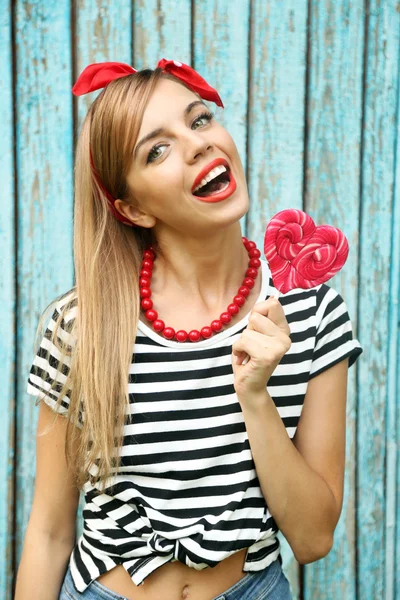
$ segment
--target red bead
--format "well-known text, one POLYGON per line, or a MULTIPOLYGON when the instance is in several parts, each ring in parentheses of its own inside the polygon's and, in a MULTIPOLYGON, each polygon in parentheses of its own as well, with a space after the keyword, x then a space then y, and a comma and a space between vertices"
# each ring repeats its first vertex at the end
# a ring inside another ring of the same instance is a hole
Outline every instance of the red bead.
POLYGON ((223 325, 221 321, 219 320, 213 320, 211 324, 211 329, 215 332, 217 332, 221 330, 223 325))
POLYGON ((236 303, 239 307, 243 306, 246 300, 246 298, 241 295, 236 295, 233 299, 234 303, 236 303))
POLYGON ((190 341, 195 342, 199 341, 201 336, 200 332, 197 330, 193 330, 189 332, 189 337, 190 341))
POLYGON ((242 285, 247 287, 250 289, 252 289, 254 286, 254 279, 250 277, 247 277, 243 280, 242 285))
POLYGON ((152 271, 156 257, 156 253, 152 245, 148 246, 143 253, 142 265, 139 282, 140 286, 140 304, 145 313, 147 320, 151 322, 154 330, 161 333, 167 339, 175 339, 180 342, 184 342, 188 339, 193 342, 197 342, 202 338, 207 339, 211 337, 214 332, 219 332, 227 324, 232 320, 232 316, 238 314, 240 307, 244 305, 249 294, 255 283, 254 281, 258 274, 258 270, 261 265, 260 257, 261 253, 257 248, 255 243, 242 236, 242 241, 249 255, 249 261, 245 276, 239 289, 237 294, 233 299, 232 303, 228 305, 227 310, 221 314, 219 319, 212 321, 211 326, 202 327, 201 331, 193 330, 188 333, 182 329, 177 332, 171 327, 165 327, 165 322, 159 319, 157 311, 153 310, 153 303, 150 297, 152 295, 151 286, 152 271))
POLYGON ((249 251, 256 248, 256 246, 255 242, 251 241, 248 241, 246 245, 246 249, 249 251))
POLYGON ((147 269, 153 269, 154 264, 152 260, 148 259, 144 259, 142 262, 142 268, 147 269))
POLYGON ((254 268, 248 268, 246 271, 246 277, 250 277, 254 279, 256 278, 258 274, 258 270, 254 268))
POLYGON ((239 311, 239 306, 236 304, 233 303, 228 305, 227 310, 231 315, 236 315, 239 311))
POLYGON ((175 335, 175 331, 174 329, 170 327, 167 327, 163 330, 162 335, 167 339, 173 339, 175 335))
POLYGON ((250 258, 260 258, 261 254, 261 252, 256 248, 254 248, 250 250, 249 253, 248 252, 250 258))
POLYGON ((208 326, 201 328, 201 334, 203 338, 207 339, 211 337, 213 332, 213 330, 208 326))
POLYGON ((159 332, 163 331, 165 327, 165 323, 161 320, 155 320, 153 323, 153 329, 158 332, 159 332))
POLYGON ((141 301, 141 306, 144 310, 148 310, 152 308, 153 308, 153 301, 149 298, 143 298, 141 301))
POLYGON ((180 330, 175 334, 175 338, 180 342, 185 342, 187 339, 188 335, 186 331, 182 330, 180 330))
POLYGON ((249 261, 249 267, 258 268, 261 266, 261 263, 259 259, 257 258, 251 258, 249 261))
POLYGON ((151 322, 156 320, 158 318, 158 314, 157 311, 150 309, 146 311, 145 315, 147 319, 147 320, 151 322))
POLYGON ((230 313, 229 312, 225 312, 220 315, 220 321, 225 324, 227 324, 231 321, 232 317, 230 313))

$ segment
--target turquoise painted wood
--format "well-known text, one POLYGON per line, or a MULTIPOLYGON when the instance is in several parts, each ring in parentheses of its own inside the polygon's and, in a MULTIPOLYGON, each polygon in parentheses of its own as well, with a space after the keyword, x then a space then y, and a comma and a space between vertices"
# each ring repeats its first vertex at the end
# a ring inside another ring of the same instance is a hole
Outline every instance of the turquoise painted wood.
POLYGON ((0 96, 0 121, 2 129, 2 141, 0 148, 1 213, 0 220, 0 254, 2 263, 0 282, 0 355, 0 378, 3 383, 0 398, 0 408, 2 417, 0 421, 0 479, 1 483, 0 506, 0 587, 0 597, 9 598, 11 594, 13 575, 13 539, 14 535, 13 520, 15 506, 14 487, 15 441, 14 437, 15 423, 15 374, 16 370, 15 359, 16 347, 15 332, 16 290, 14 278, 16 269, 15 206, 14 186, 15 182, 15 169, 13 147, 13 139, 14 117, 13 112, 12 33, 11 12, 1 10, 0 15, 0 76, 2 83, 2 92, 0 96))
MULTIPOLYGON (((350 3, 341 0, 324 3, 312 1, 309 17, 310 36, 307 85, 305 149, 307 166, 305 180, 304 207, 318 223, 339 223, 350 243, 350 252, 345 268, 329 282, 345 298, 353 324, 357 328, 358 269, 360 196, 359 192, 362 103, 363 35, 364 23, 363 6, 359 3, 350 3)), ((357 421, 356 369, 349 370, 348 387, 346 446, 346 466, 342 515, 335 533, 335 544, 328 557, 311 565, 305 566, 304 597, 316 600, 324 596, 329 581, 329 598, 355 598, 357 582, 356 482, 355 478, 357 421)))
POLYGON ((399 474, 400 468, 400 446, 399 441, 400 419, 400 412, 397 404, 400 397, 400 371, 399 367, 400 359, 400 309, 399 305, 400 291, 400 204, 399 200, 400 170, 400 163, 397 158, 400 154, 400 126, 398 109, 400 100, 399 92, 400 88, 398 83, 396 93, 396 127, 395 156, 393 190, 393 209, 391 246, 390 291, 388 311, 388 324, 389 332, 387 348, 388 377, 387 382, 387 419, 386 436, 387 453, 385 478, 386 492, 386 504, 385 527, 386 539, 385 558, 386 562, 385 575, 385 599, 393 598, 396 588, 396 576, 397 578, 397 591, 400 583, 398 572, 398 568, 400 553, 400 526, 397 522, 397 539, 396 535, 396 514, 400 516, 400 495, 396 489, 396 485, 400 480, 399 474))
POLYGON ((400 395, 400 252, 400 163, 400 115, 399 111, 400 101, 400 83, 397 87, 397 98, 395 162, 393 193, 393 227, 392 238, 389 319, 388 363, 389 367, 387 398, 388 409, 387 414, 388 423, 387 432, 388 451, 386 481, 388 498, 386 520, 386 587, 387 591, 386 598, 395 597, 395 593, 400 594, 400 578, 398 566, 400 558, 400 444, 399 436, 400 426, 400 411, 398 407, 400 395))
POLYGON ((134 5, 133 42, 133 66, 138 69, 153 68, 161 58, 174 59, 190 64, 192 39, 191 38, 191 0, 181 0, 177 2, 173 0, 135 0, 134 5))
POLYGON ((386 538, 385 598, 392 598, 400 588, 400 578, 398 572, 398 563, 400 555, 400 518, 395 516, 400 514, 400 494, 397 489, 400 481, 400 445, 399 441, 400 421, 400 412, 398 408, 398 400, 400 396, 400 308, 399 304, 400 292, 400 197, 399 189, 400 179, 400 163, 398 159, 400 155, 400 116, 399 112, 400 100, 400 79, 397 80, 395 116, 396 122, 393 165, 391 258, 390 271, 390 291, 388 311, 388 324, 389 332, 387 348, 388 377, 387 382, 387 437, 386 441, 387 452, 385 480, 386 488, 386 501, 385 530, 386 538))
POLYGON ((33 0, 28 3, 21 1, 16 2, 14 15, 15 25, 16 80, 14 84, 16 96, 15 113, 16 172, 18 195, 16 201, 17 219, 17 255, 18 267, 16 277, 18 293, 16 342, 17 346, 16 409, 16 456, 15 460, 16 488, 14 547, 16 565, 19 563, 25 531, 31 509, 35 474, 35 436, 38 411, 32 399, 25 394, 27 375, 33 359, 33 342, 40 314, 53 299, 72 285, 72 127, 72 105, 70 93, 72 74, 70 35, 70 0, 49 1, 33 0))
MULTIPOLYGON (((78 74, 91 62, 112 60, 130 63, 136 68, 154 67, 160 58, 175 59, 192 65, 220 92, 226 110, 211 108, 235 140, 247 177, 251 209, 242 220, 243 232, 262 246, 266 222, 279 210, 290 207, 305 209, 319 225, 325 222, 340 226, 350 241, 350 254, 344 270, 329 283, 343 295, 365 353, 348 374, 347 441, 344 505, 331 553, 323 560, 304 566, 298 565, 282 535, 284 565, 295 600, 343 598, 347 600, 395 599, 400 596, 400 461, 399 450, 400 412, 400 165, 399 79, 400 53, 400 9, 397 1, 301 0, 238 0, 234 4, 228 0, 115 0, 16 0, 14 4, 3 3, 0 17, 2 90, 0 108, 3 137, 0 149, 1 198, 0 249, 2 258, 0 363, 3 377, 0 464, 0 596, 10 600, 32 502, 35 474, 35 435, 38 409, 24 391, 33 353, 33 341, 40 313, 56 295, 70 288, 73 282, 72 236, 74 143, 86 111, 98 92, 75 99, 70 90, 78 74)), ((77 536, 82 530, 81 505, 77 521, 77 536)))
MULTIPOLYGON (((385 557, 389 554, 391 536, 387 537, 386 509, 392 501, 392 492, 386 487, 385 471, 388 466, 388 402, 388 383, 392 375, 390 371, 392 363, 388 363, 390 325, 390 264, 391 258, 393 226, 393 211, 400 198, 394 196, 396 125, 398 106, 399 65, 399 4, 391 0, 384 3, 372 1, 370 5, 366 44, 364 111, 364 121, 362 147, 361 199, 362 199, 359 293, 359 309, 365 320, 360 330, 360 340, 369 350, 359 368, 358 440, 359 465, 357 487, 359 491, 358 499, 357 522, 359 541, 359 592, 362 597, 385 597, 393 588, 393 573, 386 573, 385 557)), ((392 468, 392 456, 389 463, 392 468)))

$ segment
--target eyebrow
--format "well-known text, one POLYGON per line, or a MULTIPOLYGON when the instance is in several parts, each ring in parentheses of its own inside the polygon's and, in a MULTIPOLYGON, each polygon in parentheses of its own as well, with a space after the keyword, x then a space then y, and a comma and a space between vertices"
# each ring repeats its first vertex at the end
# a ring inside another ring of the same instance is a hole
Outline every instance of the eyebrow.
MULTIPOLYGON (((159 128, 154 130, 142 138, 136 146, 134 152, 134 159, 136 158, 140 147, 150 140, 164 133, 165 132, 164 128, 159 128)), ((202 105, 208 108, 206 104, 201 100, 196 100, 188 105, 184 110, 184 116, 187 116, 196 105, 202 105)))

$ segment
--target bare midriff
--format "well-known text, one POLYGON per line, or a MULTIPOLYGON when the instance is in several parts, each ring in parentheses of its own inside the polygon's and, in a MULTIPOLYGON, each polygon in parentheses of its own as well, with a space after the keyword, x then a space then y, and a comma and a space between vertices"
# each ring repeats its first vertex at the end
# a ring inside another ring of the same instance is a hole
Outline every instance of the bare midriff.
POLYGON ((243 567, 247 549, 243 549, 230 556, 212 568, 208 567, 200 571, 187 566, 180 562, 169 562, 153 571, 144 581, 143 585, 136 586, 128 573, 121 564, 101 576, 96 580, 110 590, 129 600, 188 600, 211 600, 228 589, 248 574, 243 571, 243 567))

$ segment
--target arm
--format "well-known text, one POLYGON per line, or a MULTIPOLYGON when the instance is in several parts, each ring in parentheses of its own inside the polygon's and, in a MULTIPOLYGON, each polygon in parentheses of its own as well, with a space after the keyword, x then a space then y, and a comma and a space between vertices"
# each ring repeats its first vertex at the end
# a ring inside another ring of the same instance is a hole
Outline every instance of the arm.
POLYGON ((29 521, 26 532, 21 560, 18 571, 16 585, 15 600, 57 600, 68 565, 68 561, 75 542, 75 533, 76 515, 79 499, 79 493, 73 483, 73 479, 66 463, 64 450, 67 422, 66 418, 58 415, 53 426, 54 413, 45 403, 41 401, 37 428, 36 447, 36 479, 34 497, 29 521), (45 435, 38 435, 49 429, 45 435))
POLYGON ((290 440, 274 403, 267 391, 248 402, 241 402, 246 427, 260 485, 270 511, 280 529, 288 541, 298 562, 304 564, 318 560, 328 554, 333 544, 333 535, 342 509, 345 453, 345 431, 348 359, 345 359, 309 381, 302 412, 294 440, 290 440))

